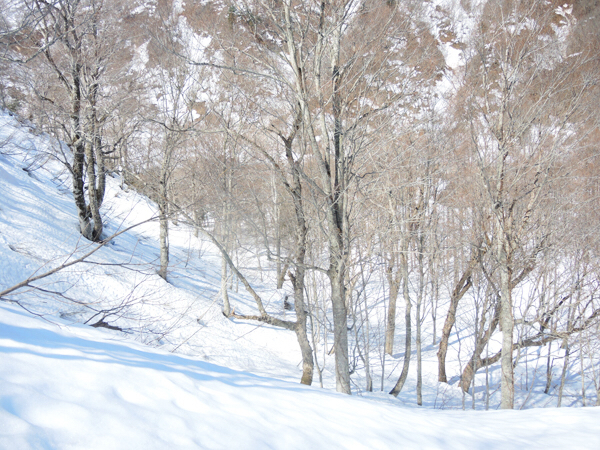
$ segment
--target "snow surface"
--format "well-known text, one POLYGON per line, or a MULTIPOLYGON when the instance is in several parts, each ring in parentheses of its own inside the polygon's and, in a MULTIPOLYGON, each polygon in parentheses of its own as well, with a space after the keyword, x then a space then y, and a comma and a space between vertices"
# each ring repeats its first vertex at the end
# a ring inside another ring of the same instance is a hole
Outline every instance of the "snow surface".
POLYGON ((488 449, 525 448, 600 448, 600 408, 511 411, 444 411, 402 407, 398 403, 353 397, 233 370, 194 359, 153 349, 128 341, 117 340, 109 332, 78 325, 70 325, 58 319, 48 323, 12 306, 2 305, 0 309, 0 350, 2 357, 0 372, 0 449, 58 448, 62 449, 307 449, 482 448, 488 449))
MULTIPOLYGON (((462 394, 456 385, 439 385, 435 379, 435 346, 424 347, 424 408, 414 405, 414 370, 398 400, 386 394, 399 374, 403 354, 386 358, 383 393, 360 392, 364 379, 359 370, 353 376, 353 391, 363 396, 350 397, 333 392, 332 356, 325 359, 324 389, 299 385, 301 356, 293 332, 226 319, 220 312, 220 260, 215 250, 184 225, 172 226, 169 284, 156 275, 158 223, 150 221, 114 238, 90 258, 95 264, 79 264, 39 282, 0 301, 0 449, 234 449, 241 449, 530 448, 600 449, 600 408, 533 409, 522 411, 470 411, 434 409, 460 407, 462 394), (130 335, 81 325, 101 318, 97 313, 112 306, 123 306, 119 314, 106 317, 109 323, 129 329, 130 335)), ((58 143, 2 112, 0 122, 0 291, 36 273, 41 273, 92 248, 79 237, 68 175, 61 164, 50 158, 58 143)), ((156 216, 155 204, 124 186, 118 178, 110 178, 103 211, 107 235, 156 216)), ((251 280, 263 297, 268 310, 283 317, 283 294, 256 277, 251 280)), ((517 393, 516 405, 550 405, 553 397, 527 390, 517 393)), ((245 293, 232 291, 229 295, 238 312, 252 312, 252 301, 245 293)), ((461 373, 456 338, 448 355, 448 373, 461 373)), ((570 398, 568 385, 563 404, 577 404, 576 388, 570 398)), ((246 270, 257 263, 249 258, 242 262, 246 270)), ((492 387, 498 382, 497 372, 491 371, 492 387)), ((382 383, 375 368, 375 387, 382 383)))

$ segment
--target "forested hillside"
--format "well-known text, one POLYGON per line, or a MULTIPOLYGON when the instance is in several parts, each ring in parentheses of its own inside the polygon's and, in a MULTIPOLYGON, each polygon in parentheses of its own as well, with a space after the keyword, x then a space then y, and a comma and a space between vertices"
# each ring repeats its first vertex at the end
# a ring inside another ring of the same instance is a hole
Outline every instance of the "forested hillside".
MULTIPOLYGON (((33 133, 44 137, 44 148, 15 148, 5 131, 0 154, 35 160, 36 170, 46 166, 60 180, 77 218, 77 245, 43 253, 35 277, 80 258, 86 270, 104 270, 84 253, 118 245, 131 258, 117 264, 141 274, 126 301, 104 293, 101 299, 71 297, 67 281, 48 289, 43 281, 9 276, 0 285, 0 299, 45 313, 47 297, 60 302, 73 320, 130 333, 148 342, 159 342, 164 333, 173 352, 188 342, 187 331, 200 316, 174 307, 169 321, 161 322, 155 304, 143 306, 154 286, 183 288, 180 266, 193 263, 219 271, 212 301, 222 327, 264 327, 286 339, 290 353, 299 359, 299 382, 333 387, 345 394, 379 391, 408 395, 418 405, 511 409, 535 406, 600 405, 600 208, 599 201, 600 3, 593 1, 512 0, 342 1, 1 0, 0 7, 0 102, 33 133), (210 262, 184 258, 179 234, 184 227, 194 243, 211 247, 210 262), (130 226, 153 229, 154 260, 141 260, 130 226), (130 189, 151 199, 147 210, 116 210, 114 199, 130 189), (56 257, 71 254, 60 264, 56 257)), ((200 295, 199 284, 189 283, 185 295, 200 295)), ((202 356, 201 344, 184 347, 188 353, 202 356)))

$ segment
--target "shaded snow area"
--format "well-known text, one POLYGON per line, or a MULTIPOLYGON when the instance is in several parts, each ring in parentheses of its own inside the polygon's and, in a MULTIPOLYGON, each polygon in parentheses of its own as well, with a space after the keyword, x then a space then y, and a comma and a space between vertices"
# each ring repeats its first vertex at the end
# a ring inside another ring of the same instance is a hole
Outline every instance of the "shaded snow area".
MULTIPOLYGON (((436 346, 424 348, 424 407, 415 406, 415 375, 413 370, 399 399, 387 395, 400 373, 403 353, 385 359, 385 379, 375 371, 374 386, 384 385, 383 392, 363 393, 364 373, 359 366, 353 376, 353 397, 334 393, 333 358, 319 347, 325 388, 300 386, 301 357, 294 333, 268 326, 227 319, 221 314, 220 283, 220 259, 216 250, 183 224, 171 226, 171 265, 167 283, 158 276, 158 227, 154 204, 111 176, 102 210, 107 243, 86 260, 6 295, 0 301, 0 449, 287 449, 516 448, 600 449, 600 408, 550 408, 515 411, 461 411, 461 405, 470 406, 471 397, 464 398, 458 386, 436 383, 436 346), (88 326, 101 323, 120 328, 123 332, 88 326)), ((44 273, 81 256, 97 247, 80 238, 68 171, 56 158, 58 143, 8 115, 0 113, 0 292, 30 277, 44 273)), ((249 254, 239 262, 271 314, 293 320, 293 314, 282 307, 286 291, 273 289, 273 278, 266 269, 261 281, 256 258, 249 254)), ((539 392, 524 391, 517 396, 517 405, 552 406, 551 398, 539 392)), ((233 287, 229 295, 237 312, 254 314, 252 298, 233 287)), ((448 362, 448 373, 460 374, 459 339, 452 339, 448 362)), ((493 408, 497 406, 497 370, 490 370, 493 408)), ((402 349, 404 336, 399 332, 397 349, 402 349)))
POLYGON ((0 368, 0 447, 4 449, 54 448, 60 449, 361 449, 434 448, 449 449, 600 448, 600 408, 511 411, 446 411, 403 407, 397 402, 351 397, 320 389, 264 377, 153 349, 128 341, 117 340, 111 333, 79 325, 69 325, 56 318, 53 325, 12 306, 2 305, 0 309, 0 349, 2 361, 0 368))

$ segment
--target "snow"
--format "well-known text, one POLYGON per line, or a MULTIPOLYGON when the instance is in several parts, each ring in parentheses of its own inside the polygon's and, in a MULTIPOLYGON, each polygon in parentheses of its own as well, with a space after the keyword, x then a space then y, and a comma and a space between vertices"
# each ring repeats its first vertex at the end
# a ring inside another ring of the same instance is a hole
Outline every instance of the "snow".
POLYGON ((402 407, 398 402, 353 397, 230 369, 187 357, 149 348, 127 340, 118 340, 109 332, 66 323, 59 319, 46 322, 10 305, 1 305, 0 310, 0 347, 3 363, 0 369, 0 448, 119 449, 224 449, 228 448, 265 449, 349 448, 356 449, 429 448, 547 448, 600 448, 600 408, 512 411, 445 411, 402 407))
MULTIPOLYGON (((270 449, 503 448, 600 448, 600 408, 550 408, 508 411, 459 411, 461 404, 461 392, 455 385, 438 384, 435 378, 435 346, 424 346, 424 407, 414 405, 414 370, 398 400, 386 394, 399 374, 403 354, 386 357, 384 392, 366 394, 359 389, 364 383, 360 370, 353 375, 353 397, 333 392, 332 356, 325 360, 324 389, 299 385, 301 356, 293 333, 271 327, 226 319, 220 312, 220 260, 214 248, 183 225, 172 226, 169 284, 156 275, 158 252, 158 224, 152 220, 119 235, 89 258, 96 264, 78 264, 36 283, 41 289, 26 288, 1 299, 0 311, 0 449, 230 449, 270 449), (82 325, 97 321, 99 309, 124 304, 122 312, 105 320, 129 330, 127 334, 82 325)), ((58 143, 7 114, 0 113, 0 291, 94 248, 79 237, 68 175, 61 164, 49 156, 58 143)), ((155 204, 123 185, 119 179, 109 177, 104 212, 107 236, 155 216, 155 204)), ((252 278, 270 313, 279 314, 284 292, 271 288, 269 282, 252 278)), ((517 391, 516 405, 529 407, 549 404, 553 398, 539 392, 517 391)), ((458 335, 453 335, 448 357, 448 374, 460 373, 458 335)), ((246 294, 231 292, 230 297, 238 312, 252 312, 252 301, 246 294)), ((373 311, 373 328, 381 321, 381 311, 373 311)), ((493 367, 490 372, 492 386, 499 381, 493 367)), ((374 368, 374 385, 380 386, 381 377, 374 368)), ((247 258, 245 268, 257 263, 247 258)))

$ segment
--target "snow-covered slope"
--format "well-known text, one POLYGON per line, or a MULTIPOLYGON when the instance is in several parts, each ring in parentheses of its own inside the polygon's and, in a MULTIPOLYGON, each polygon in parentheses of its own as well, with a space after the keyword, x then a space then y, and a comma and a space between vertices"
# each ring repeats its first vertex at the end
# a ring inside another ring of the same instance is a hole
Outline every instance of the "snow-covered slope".
MULTIPOLYGON (((220 313, 218 252, 183 225, 172 227, 169 284, 156 275, 158 223, 149 221, 118 236, 91 256, 88 263, 78 264, 0 299, 0 449, 52 449, 279 448, 600 448, 600 408, 511 411, 441 411, 433 408, 461 406, 461 394, 456 386, 443 385, 443 393, 435 380, 435 347, 425 347, 424 408, 414 408, 414 373, 398 400, 386 394, 398 375, 402 354, 386 358, 385 391, 360 398, 340 395, 329 390, 299 386, 301 358, 293 332, 227 319, 220 313), (85 326, 101 320, 128 330, 128 334, 85 326)), ((47 156, 56 143, 2 112, 0 116, 0 292, 34 274, 40 274, 94 248, 79 236, 68 176, 62 165, 47 156)), ((108 235, 154 217, 155 205, 110 177, 103 211, 108 235)), ((270 312, 283 314, 281 293, 253 279, 270 312)), ((242 292, 230 294, 237 310, 249 313, 252 301, 242 292)), ((324 370, 324 387, 334 386, 332 373, 324 370)), ((519 399, 518 405, 546 404, 534 399, 519 399)), ((461 365, 450 357, 449 368, 458 374, 461 365)), ((358 372, 352 377, 358 385, 364 383, 358 372)))
MULTIPOLYGON (((159 253, 157 221, 145 222, 156 216, 156 207, 151 201, 123 185, 118 178, 108 177, 106 194, 102 209, 107 237, 130 227, 135 227, 113 239, 86 261, 32 284, 37 288, 23 288, 5 299, 20 302, 23 306, 52 320, 57 315, 74 322, 93 324, 102 319, 112 326, 124 328, 139 341, 171 351, 199 356, 208 361, 239 369, 249 370, 298 380, 302 370, 296 366, 301 359, 294 334, 265 326, 228 320, 221 314, 220 290, 220 259, 215 248, 193 235, 193 230, 182 225, 172 227, 169 284, 157 275, 159 253)), ((88 252, 96 246, 80 238, 76 213, 70 188, 71 182, 65 167, 48 155, 56 145, 47 135, 36 135, 30 127, 22 125, 14 117, 1 113, 0 118, 0 281, 0 292, 33 275, 38 275, 88 252)), ((243 291, 229 293, 237 311, 248 312, 253 302, 243 291)), ((268 291, 265 295, 265 302, 270 311, 281 309, 281 293, 268 291)), ((261 292, 260 282, 256 287, 261 292)))
POLYGON ((5 449, 205 449, 383 449, 412 448, 445 449, 600 448, 600 408, 474 412, 429 410, 403 407, 397 402, 358 398, 234 370, 116 339, 108 332, 78 325, 68 325, 60 320, 48 323, 12 306, 0 305, 0 448, 5 449))

